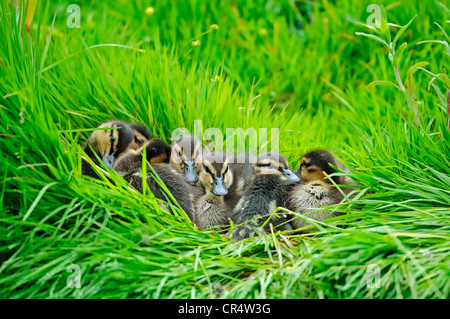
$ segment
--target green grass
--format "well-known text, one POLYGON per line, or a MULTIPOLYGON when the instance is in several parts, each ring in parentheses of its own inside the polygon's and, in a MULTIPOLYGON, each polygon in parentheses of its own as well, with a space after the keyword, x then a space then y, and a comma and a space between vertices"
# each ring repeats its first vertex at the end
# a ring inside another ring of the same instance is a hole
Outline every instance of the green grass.
MULTIPOLYGON (((386 47, 355 32, 375 33, 351 21, 365 22, 370 13, 365 10, 372 1, 359 4, 349 1, 225 1, 219 3, 199 1, 143 1, 81 2, 81 29, 66 27, 68 1, 39 2, 29 35, 25 31, 22 6, 16 16, 7 0, 0 0, 0 298, 450 298, 450 150, 445 75, 429 84, 433 74, 445 73, 450 67, 445 45, 424 40, 448 40, 436 22, 449 34, 449 13, 436 1, 383 1, 389 23, 404 26, 417 15, 397 44, 408 43, 399 65, 399 75, 405 82, 409 67, 424 61, 430 63, 413 74, 408 87, 420 103, 410 101, 405 94, 391 85, 368 86, 376 80, 398 83, 386 47), (226 128, 280 128, 280 149, 295 169, 302 154, 313 148, 326 148, 336 154, 352 172, 352 177, 361 184, 357 197, 333 208, 346 213, 322 224, 322 231, 308 236, 274 233, 235 243, 215 233, 198 232, 185 217, 165 214, 152 194, 141 195, 113 174, 114 186, 107 179, 94 181, 81 176, 81 147, 98 123, 115 118, 147 124, 155 135, 169 142, 171 131, 182 126, 194 131, 194 120, 202 120, 203 128, 218 127, 225 136, 226 128), (74 264, 81 268, 81 289, 67 287, 68 266, 74 264), (370 264, 380 267, 380 288, 367 288, 370 264), (154 14, 146 14, 146 7, 153 6, 154 14)), ((400 29, 391 25, 391 37, 400 29)))

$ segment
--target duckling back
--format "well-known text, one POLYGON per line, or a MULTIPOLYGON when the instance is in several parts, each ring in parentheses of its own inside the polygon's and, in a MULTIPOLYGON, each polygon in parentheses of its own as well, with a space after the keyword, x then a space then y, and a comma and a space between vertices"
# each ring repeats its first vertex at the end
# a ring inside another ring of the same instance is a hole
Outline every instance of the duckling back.
POLYGON ((133 173, 140 170, 143 166, 144 152, 146 156, 144 162, 152 164, 164 163, 168 163, 170 156, 171 149, 170 146, 160 139, 154 138, 149 141, 141 148, 139 150, 135 150, 131 149, 114 164, 114 170, 123 176, 133 173))
POLYGON ((231 207, 235 207, 240 198, 242 197, 245 190, 250 184, 254 176, 254 166, 257 161, 257 155, 250 153, 245 153, 241 154, 235 155, 229 165, 232 172, 234 181, 233 182, 229 189, 229 193, 225 197, 226 201, 228 202, 231 207))
POLYGON ((195 210, 195 223, 200 230, 213 229, 220 232, 224 232, 224 226, 228 226, 230 223, 228 218, 230 207, 226 203, 223 196, 218 196, 210 192, 203 195, 196 201, 195 210))
MULTIPOLYGON (((194 204, 197 198, 201 196, 196 188, 184 181, 177 172, 167 164, 151 164, 152 168, 164 184, 169 192, 180 206, 187 214, 191 221, 195 222, 194 218, 195 210, 194 204)), ((159 184, 157 181, 157 177, 153 175, 149 167, 146 179, 149 188, 156 198, 158 198, 174 205, 175 203, 159 184)), ((140 171, 135 171, 123 176, 135 189, 142 193, 143 191, 143 177, 140 171)))
MULTIPOLYGON (((271 214, 275 211, 277 207, 287 207, 288 203, 289 190, 294 186, 293 182, 283 180, 277 176, 264 175, 262 176, 255 176, 250 185, 245 191, 243 195, 239 200, 233 211, 232 216, 233 223, 237 226, 233 233, 232 240, 239 240, 253 236, 259 227, 265 223, 271 214), (246 223, 240 226, 238 225, 246 223)), ((270 219, 270 223, 275 227, 280 226, 277 230, 288 230, 292 228, 286 223, 287 219, 287 215, 283 214, 277 214, 270 219)), ((270 231, 269 222, 264 228, 265 231, 270 231)))
MULTIPOLYGON (((147 156, 145 163, 149 162, 151 167, 147 166, 147 174, 145 178, 150 189, 155 197, 167 201, 172 204, 175 204, 164 191, 162 187, 158 184, 157 179, 152 173, 152 168, 162 181, 173 197, 193 222, 194 210, 194 204, 197 198, 201 196, 199 190, 185 181, 172 166, 167 163, 170 156, 170 147, 162 141, 158 139, 151 139, 145 147, 147 156)), ((140 152, 131 152, 119 160, 113 168, 138 191, 143 192, 143 177, 141 173, 143 162, 142 151, 140 152)))
MULTIPOLYGON (((233 211, 232 220, 237 226, 233 233, 232 240, 239 240, 253 236, 256 231, 266 222, 271 214, 275 211, 277 207, 286 207, 290 189, 298 182, 298 178, 290 170, 286 160, 282 155, 274 153, 260 155, 254 169, 254 175, 249 186, 245 190, 233 211)), ((279 226, 277 230, 288 230, 292 228, 287 222, 287 215, 280 214, 272 217, 264 228, 265 231, 270 231, 270 223, 275 227, 279 226)))

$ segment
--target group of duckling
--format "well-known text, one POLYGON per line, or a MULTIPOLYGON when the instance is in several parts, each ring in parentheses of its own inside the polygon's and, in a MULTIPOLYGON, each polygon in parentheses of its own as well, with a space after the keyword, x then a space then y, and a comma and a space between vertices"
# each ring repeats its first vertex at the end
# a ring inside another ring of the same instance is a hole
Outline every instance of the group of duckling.
MULTIPOLYGON (((171 147, 160 139, 152 136, 149 129, 140 124, 114 120, 102 124, 92 133, 84 147, 85 152, 98 166, 100 158, 105 165, 119 174, 136 189, 142 193, 144 178, 155 197, 170 202, 151 170, 147 167, 147 176, 142 176, 142 164, 151 166, 175 199, 199 230, 213 229, 224 234, 232 221, 235 226, 231 238, 237 240, 250 237, 261 230, 270 231, 272 227, 277 230, 295 230, 302 233, 307 233, 314 230, 306 219, 288 213, 280 214, 273 214, 279 206, 318 221, 336 216, 337 213, 314 209, 339 203, 351 192, 352 187, 337 188, 336 185, 354 184, 354 181, 345 176, 331 175, 337 171, 334 167, 344 171, 347 169, 327 150, 316 150, 308 152, 301 157, 300 166, 295 172, 291 171, 285 157, 278 153, 265 153, 258 156, 249 153, 234 155, 204 150, 201 141, 191 136, 182 136, 173 141, 171 147)), ((87 161, 82 161, 82 173, 92 177, 98 177, 95 171, 87 161)), ((162 208, 170 210, 169 205, 162 208)))

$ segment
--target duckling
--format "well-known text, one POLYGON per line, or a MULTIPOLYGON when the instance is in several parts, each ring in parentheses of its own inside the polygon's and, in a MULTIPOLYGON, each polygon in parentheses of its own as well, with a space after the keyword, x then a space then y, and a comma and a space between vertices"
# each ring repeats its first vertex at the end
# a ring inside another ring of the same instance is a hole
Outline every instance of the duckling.
POLYGON ((229 189, 233 182, 233 174, 228 163, 230 159, 223 153, 216 152, 206 154, 203 160, 203 164, 200 170, 199 179, 204 188, 205 194, 198 199, 196 205, 195 223, 200 230, 204 230, 209 228, 213 228, 219 232, 220 228, 215 226, 229 226, 228 212, 230 208, 225 199, 229 189))
POLYGON ((170 163, 182 174, 187 182, 193 184, 198 181, 198 174, 203 162, 202 158, 203 154, 202 149, 202 143, 197 139, 191 136, 182 136, 175 140, 172 146, 172 151, 170 159, 170 163))
MULTIPOLYGON (((98 128, 102 128, 102 130, 97 130, 92 133, 83 149, 85 152, 93 161, 97 166, 99 163, 95 155, 101 158, 105 165, 109 168, 111 168, 116 160, 128 151, 134 137, 133 130, 124 122, 117 120, 102 123, 98 128)), ((83 160, 82 163, 82 174, 92 177, 98 178, 98 175, 87 161, 83 160)))
MULTIPOLYGON (((300 168, 298 169, 302 182, 290 191, 289 198, 288 208, 315 220, 321 221, 338 215, 339 213, 323 211, 315 211, 314 208, 333 205, 337 204, 343 200, 344 194, 348 194, 354 189, 348 188, 342 188, 343 194, 335 187, 330 180, 325 178, 324 172, 329 175, 337 172, 337 170, 330 166, 330 163, 341 170, 348 170, 331 153, 325 150, 314 150, 302 156, 300 168)), ((337 184, 356 184, 356 182, 349 178, 344 176, 332 176, 333 181, 337 184)), ((306 227, 309 223, 299 218, 291 220, 291 226, 295 229, 306 227)), ((309 233, 315 231, 315 228, 310 228, 302 231, 302 233, 309 233)))
MULTIPOLYGON (((339 172, 329 165, 330 164, 336 167, 341 171, 349 172, 348 168, 343 165, 339 160, 328 151, 319 149, 311 151, 305 154, 301 158, 301 164, 299 168, 294 172, 297 176, 301 177, 303 181, 307 181, 319 179, 322 180, 324 177, 323 172, 321 175, 320 169, 329 175, 339 172), (320 170, 316 170, 317 167, 320 170)), ((338 184, 357 184, 357 182, 347 176, 335 176, 331 178, 338 184)))
POLYGON ((130 147, 135 150, 141 147, 148 141, 153 138, 153 137, 149 129, 145 126, 141 124, 137 123, 129 123, 130 128, 133 129, 134 133, 134 137, 133 142, 132 142, 130 147))
MULTIPOLYGON (((197 188, 194 187, 185 181, 172 166, 168 164, 171 150, 170 146, 159 139, 153 138, 145 145, 147 156, 146 160, 150 162, 151 166, 181 207, 193 222, 195 213, 194 203, 197 198, 201 196, 197 188)), ((142 164, 142 150, 138 151, 131 150, 126 155, 122 157, 114 164, 113 169, 121 175, 139 192, 143 192, 143 177, 141 173, 142 164)), ((151 173, 151 168, 147 167, 147 174, 146 178, 149 188, 156 198, 171 202, 155 178, 151 173)))
MULTIPOLYGON (((294 185, 300 181, 299 177, 294 174, 289 168, 288 162, 283 155, 276 153, 265 153, 260 155, 254 168, 254 175, 249 185, 244 192, 242 197, 237 204, 233 211, 232 219, 234 223, 238 225, 234 231, 232 236, 232 240, 240 240, 252 236, 255 231, 258 227, 262 226, 272 212, 278 207, 286 207, 289 191, 294 185), (252 220, 252 222, 242 225, 239 224, 252 220)), ((273 216, 270 221, 275 227, 278 225, 280 230, 292 229, 284 217, 273 216)), ((264 230, 269 231, 271 226, 266 225, 264 230)))

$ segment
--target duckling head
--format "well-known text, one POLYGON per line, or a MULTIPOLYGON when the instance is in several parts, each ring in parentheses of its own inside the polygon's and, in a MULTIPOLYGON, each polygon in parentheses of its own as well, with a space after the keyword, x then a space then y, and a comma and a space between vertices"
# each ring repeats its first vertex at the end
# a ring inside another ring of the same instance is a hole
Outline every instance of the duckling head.
POLYGON ((107 167, 111 168, 116 160, 127 151, 134 138, 133 130, 124 122, 116 120, 102 123, 98 128, 102 130, 97 130, 92 133, 88 140, 88 143, 96 153, 100 156, 107 167))
POLYGON ((191 183, 195 183, 198 179, 198 175, 203 163, 202 147, 202 143, 194 137, 190 136, 182 136, 175 140, 172 146, 172 151, 170 159, 170 163, 182 171, 187 182, 191 183))
POLYGON ((255 167, 255 175, 278 175, 283 176, 289 180, 294 181, 300 181, 300 178, 296 175, 290 170, 289 165, 285 157, 278 153, 273 152, 265 153, 259 155, 255 167))
POLYGON ((206 154, 203 159, 203 164, 200 170, 199 175, 199 179, 203 186, 206 192, 211 192, 218 196, 224 196, 228 194, 228 188, 232 185, 233 181, 233 175, 231 170, 229 166, 229 159, 224 153, 216 152, 206 154))
POLYGON ((141 147, 153 137, 149 129, 145 126, 141 124, 137 123, 129 123, 130 128, 132 129, 134 133, 134 137, 132 143, 130 144, 130 148, 136 150, 141 147))
POLYGON ((163 141, 160 139, 156 138, 152 138, 145 144, 147 161, 151 163, 151 164, 158 163, 168 163, 171 156, 171 147, 163 141))
POLYGON ((143 162, 149 162, 150 164, 167 163, 169 162, 170 154, 171 150, 170 146, 160 139, 156 138, 152 138, 147 142, 140 149, 136 150, 130 148, 117 160, 114 163, 113 169, 117 172, 123 176, 127 175, 133 172, 136 172, 142 168, 143 162), (143 156, 145 150, 145 159, 143 156))
MULTIPOLYGON (((322 181, 326 183, 331 184, 330 180, 325 178, 324 172, 329 175, 338 172, 334 168, 330 166, 330 163, 337 167, 337 159, 329 152, 325 150, 314 150, 309 152, 302 156, 301 160, 301 164, 299 169, 302 180, 306 182, 317 181, 322 181)), ((339 176, 333 176, 332 179, 337 183, 339 183, 339 176)))

